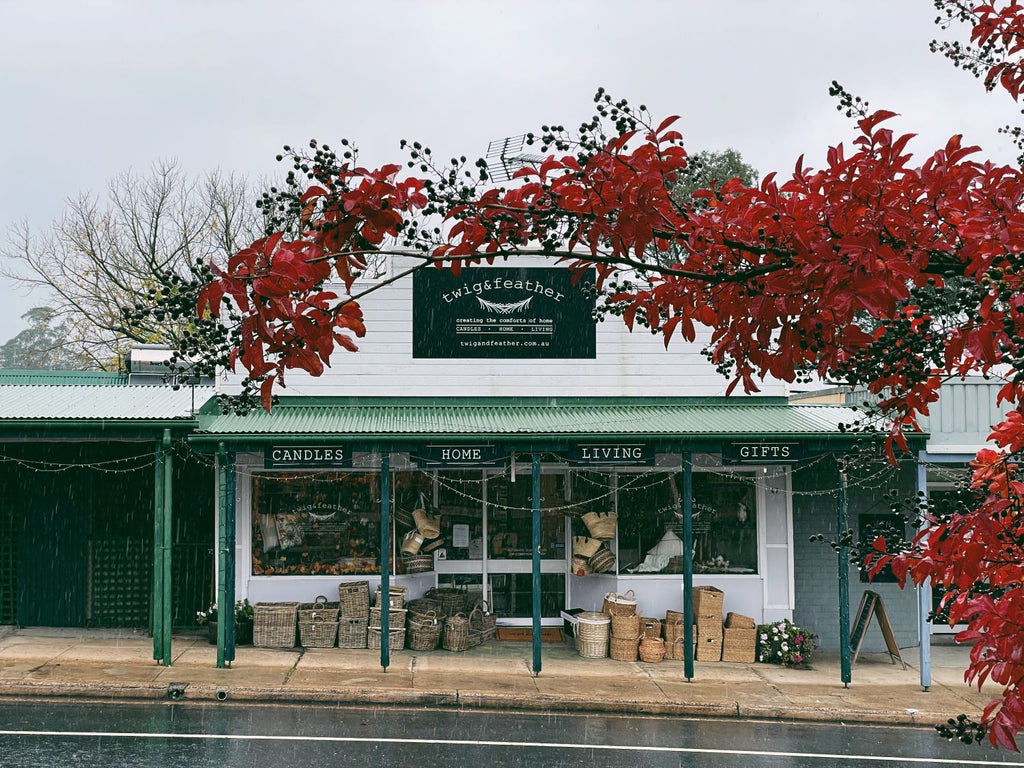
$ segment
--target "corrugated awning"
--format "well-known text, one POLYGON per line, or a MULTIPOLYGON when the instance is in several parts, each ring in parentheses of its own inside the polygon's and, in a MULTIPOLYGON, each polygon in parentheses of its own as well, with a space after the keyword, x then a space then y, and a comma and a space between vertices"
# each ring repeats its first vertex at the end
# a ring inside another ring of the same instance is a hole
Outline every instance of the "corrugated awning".
POLYGON ((526 439, 589 436, 666 438, 701 438, 751 436, 836 439, 852 437, 847 430, 864 416, 850 407, 829 405, 791 405, 783 398, 687 400, 615 400, 554 398, 504 399, 423 399, 315 398, 283 397, 270 413, 259 410, 243 415, 217 413, 213 403, 203 409, 194 438, 200 440, 324 437, 393 439, 452 438, 526 439))

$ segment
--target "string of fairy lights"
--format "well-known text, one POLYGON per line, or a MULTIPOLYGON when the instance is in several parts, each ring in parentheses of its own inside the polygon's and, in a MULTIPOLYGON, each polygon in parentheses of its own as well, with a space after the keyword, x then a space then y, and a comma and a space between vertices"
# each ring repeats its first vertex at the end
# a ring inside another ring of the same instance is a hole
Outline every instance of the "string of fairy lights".
MULTIPOLYGON (((580 509, 593 506, 622 492, 650 490, 681 471, 681 466, 656 466, 642 470, 576 467, 561 462, 555 471, 571 473, 572 482, 588 483, 594 489, 580 499, 545 508, 549 511, 560 511, 571 514, 580 509)), ((504 469, 472 470, 477 477, 469 476, 466 470, 460 470, 456 481, 453 473, 414 466, 393 468, 393 475, 409 474, 425 483, 435 483, 441 489, 474 504, 487 503, 490 508, 512 511, 529 511, 533 508, 498 503, 493 499, 485 499, 483 484, 503 480, 514 483, 517 476, 525 479, 529 474, 516 470, 515 462, 506 462, 504 469)), ((129 456, 84 461, 31 458, 6 452, 0 453, 0 465, 11 465, 33 473, 54 474, 73 471, 91 471, 107 474, 132 474, 155 469, 160 451, 152 448, 129 456)), ((912 463, 926 468, 931 481, 942 483, 957 483, 965 478, 967 470, 962 466, 906 459, 898 467, 882 459, 874 459, 870 471, 847 473, 846 489, 877 491, 892 488, 902 468, 912 463)), ((838 483, 830 483, 827 487, 810 489, 782 488, 775 481, 774 473, 764 466, 741 470, 719 464, 712 459, 695 463, 694 473, 704 473, 770 493, 788 492, 793 497, 836 497, 841 490, 838 483)), ((236 465, 236 477, 246 481, 254 477, 271 477, 283 481, 327 473, 337 478, 379 472, 379 466, 344 470, 299 470, 270 472, 243 462, 236 465)), ((175 441, 170 449, 175 459, 197 463, 211 469, 216 466, 215 455, 198 451, 184 441, 175 441)), ((819 469, 822 463, 836 460, 835 454, 824 453, 789 464, 793 478, 819 469)), ((546 474, 551 472, 551 463, 545 463, 546 474)), ((817 479, 829 476, 818 472, 817 479)))

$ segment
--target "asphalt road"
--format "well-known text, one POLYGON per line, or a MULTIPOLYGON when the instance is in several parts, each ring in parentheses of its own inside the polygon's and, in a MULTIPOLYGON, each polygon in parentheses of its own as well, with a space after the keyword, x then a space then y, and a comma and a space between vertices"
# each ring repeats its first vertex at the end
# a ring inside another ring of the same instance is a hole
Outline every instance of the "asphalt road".
POLYGON ((148 768, 250 767, 399 766, 403 768, 505 766, 615 768, 659 766, 828 768, 1024 765, 1020 755, 942 741, 932 729, 665 717, 497 713, 431 710, 182 702, 127 704, 44 701, 0 701, 0 765, 4 768, 55 768, 85 766, 148 768))

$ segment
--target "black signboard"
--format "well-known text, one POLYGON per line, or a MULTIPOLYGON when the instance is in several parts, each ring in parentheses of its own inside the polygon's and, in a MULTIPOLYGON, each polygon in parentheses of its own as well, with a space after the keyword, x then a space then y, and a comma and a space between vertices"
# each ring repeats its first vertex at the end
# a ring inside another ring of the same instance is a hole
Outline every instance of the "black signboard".
POLYGON ((346 468, 351 466, 352 457, 350 447, 343 445, 325 445, 321 446, 305 445, 273 445, 265 448, 264 455, 264 468, 269 469, 294 468, 346 468))
POLYGON ((420 466, 425 467, 454 466, 469 467, 492 466, 501 462, 507 454, 494 445, 433 444, 421 447, 412 452, 412 456, 420 466))
POLYGON ((764 442, 759 441, 729 443, 722 445, 722 454, 723 462, 734 464, 786 464, 794 462, 802 458, 802 445, 798 443, 764 442))
POLYGON ((574 282, 568 268, 534 268, 478 267, 464 269, 457 275, 449 270, 421 270, 413 276, 413 358, 486 358, 495 359, 528 358, 532 359, 579 358, 591 359, 596 357, 596 323, 593 316, 594 299, 583 292, 581 285, 596 281, 593 271, 574 282))
POLYGON ((569 461, 577 465, 598 466, 653 466, 655 462, 655 453, 652 446, 638 443, 581 443, 571 447, 569 455, 569 461))

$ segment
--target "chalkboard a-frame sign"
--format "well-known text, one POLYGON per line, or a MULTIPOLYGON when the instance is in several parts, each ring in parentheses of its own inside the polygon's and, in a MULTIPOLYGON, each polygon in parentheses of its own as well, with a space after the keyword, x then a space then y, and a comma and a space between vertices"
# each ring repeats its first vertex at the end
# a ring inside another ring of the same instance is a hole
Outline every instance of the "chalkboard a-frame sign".
POLYGON ((592 271, 580 276, 574 283, 572 274, 565 268, 536 267, 526 268, 480 267, 464 269, 457 275, 448 270, 421 270, 413 275, 413 358, 554 359, 592 359, 596 357, 596 322, 593 315, 595 300, 581 289, 584 284, 593 284, 596 278, 592 271))
POLYGON ((868 590, 863 593, 852 627, 850 645, 852 652, 852 661, 855 662, 865 637, 872 615, 876 617, 891 659, 894 664, 898 658, 904 670, 907 666, 903 659, 880 595, 874 591, 868 590))

